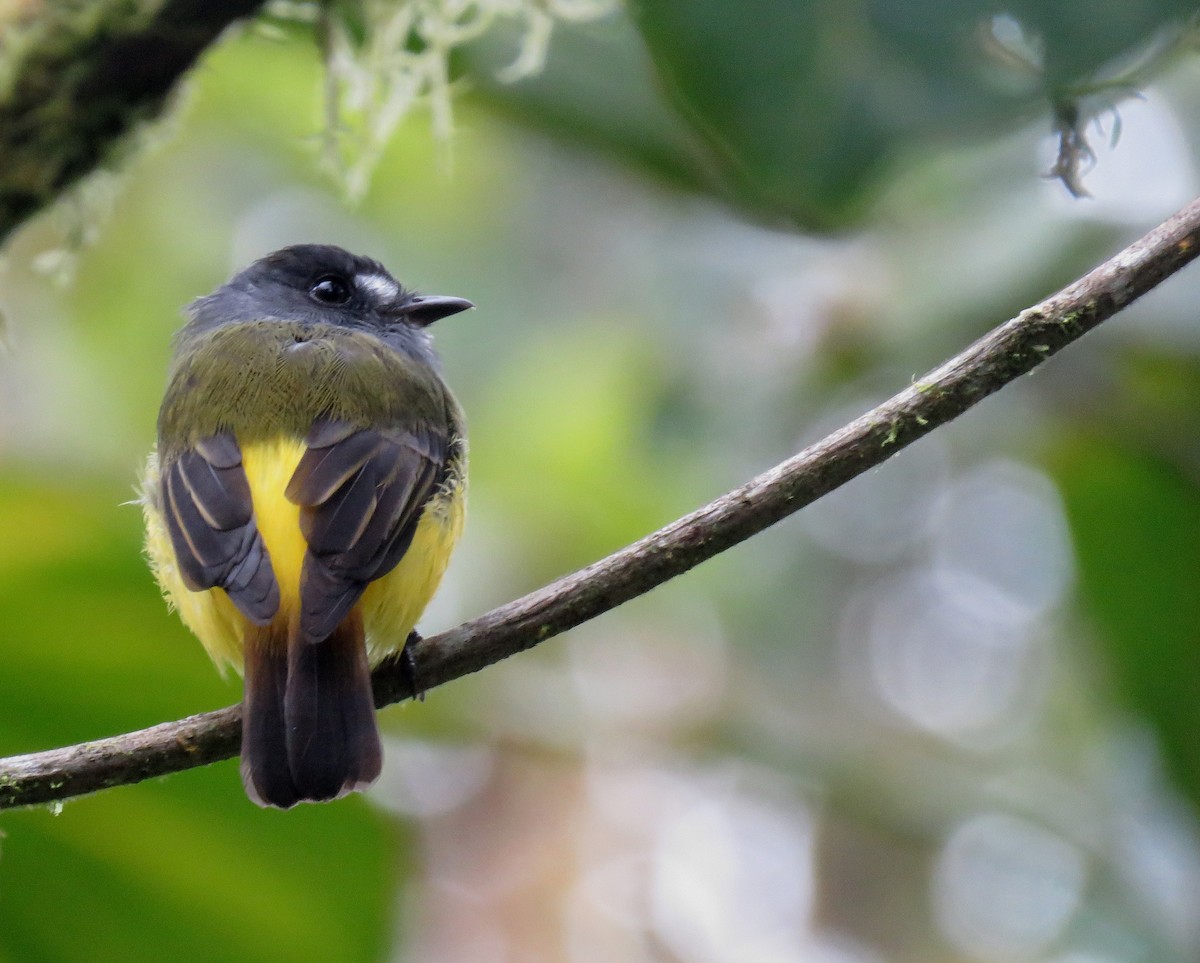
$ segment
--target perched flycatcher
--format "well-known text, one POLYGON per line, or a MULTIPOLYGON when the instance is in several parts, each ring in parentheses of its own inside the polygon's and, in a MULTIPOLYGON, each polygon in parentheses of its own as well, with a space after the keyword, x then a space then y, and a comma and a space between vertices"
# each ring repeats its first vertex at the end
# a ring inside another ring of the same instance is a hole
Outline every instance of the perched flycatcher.
POLYGON ((331 246, 305 245, 282 249, 253 264, 215 292, 194 302, 177 342, 159 418, 157 447, 147 462, 143 499, 149 561, 167 598, 218 664, 232 664, 244 672, 241 772, 247 794, 260 805, 288 808, 298 802, 328 800, 372 784, 381 769, 369 668, 403 646, 443 575, 464 517, 466 444, 461 410, 442 378, 427 326, 473 305, 462 298, 421 296, 405 289, 378 263, 331 246))

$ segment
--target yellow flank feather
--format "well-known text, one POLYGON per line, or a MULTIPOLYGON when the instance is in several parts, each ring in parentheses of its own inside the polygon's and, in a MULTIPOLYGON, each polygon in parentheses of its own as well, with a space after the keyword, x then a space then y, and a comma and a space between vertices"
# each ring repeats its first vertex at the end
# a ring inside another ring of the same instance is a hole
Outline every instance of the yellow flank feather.
POLYGON ((242 445, 242 464, 251 493, 256 525, 266 546, 280 591, 280 618, 299 611, 299 590, 302 566, 307 545, 300 528, 300 508, 286 498, 284 492, 306 448, 302 440, 276 439, 277 440, 242 445))
MULTIPOLYGON (((410 548, 391 572, 369 585, 357 605, 365 630, 369 661, 373 665, 400 649, 438 587, 463 526, 465 501, 463 484, 456 480, 453 487, 436 492, 427 504, 410 548)), ((150 454, 141 491, 146 528, 146 553, 162 592, 220 669, 230 665, 241 671, 247 622, 221 588, 197 592, 188 589, 179 573, 167 527, 158 503, 159 479, 157 454, 150 454)), ((299 607, 300 576, 307 546, 300 528, 299 508, 283 494, 306 447, 301 440, 280 439, 243 446, 243 463, 255 510, 255 521, 265 543, 280 590, 279 619, 288 619, 299 607)))
POLYGON ((370 664, 374 665, 401 648, 440 584, 454 547, 462 531, 465 517, 465 490, 461 479, 455 479, 451 487, 436 491, 427 503, 410 547, 393 570, 367 587, 358 606, 362 615, 370 664))

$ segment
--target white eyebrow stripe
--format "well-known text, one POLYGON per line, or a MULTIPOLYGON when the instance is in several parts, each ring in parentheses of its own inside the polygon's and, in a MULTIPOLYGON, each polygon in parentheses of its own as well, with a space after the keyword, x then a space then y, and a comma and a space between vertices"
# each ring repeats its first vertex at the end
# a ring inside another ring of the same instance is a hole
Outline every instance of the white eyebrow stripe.
POLYGON ((399 285, 389 277, 375 273, 357 275, 356 280, 359 284, 381 300, 388 300, 394 298, 399 292, 399 285))

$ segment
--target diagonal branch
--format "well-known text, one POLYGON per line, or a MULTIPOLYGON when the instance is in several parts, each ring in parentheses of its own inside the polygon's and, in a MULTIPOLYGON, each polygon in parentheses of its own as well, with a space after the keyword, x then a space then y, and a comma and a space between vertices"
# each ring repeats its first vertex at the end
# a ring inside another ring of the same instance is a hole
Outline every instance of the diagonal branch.
MULTIPOLYGON (((1200 254, 1200 202, 1199 198, 1150 233, 1068 287, 997 328, 917 382, 839 430, 735 490, 616 553, 536 591, 413 647, 416 675, 429 688, 466 675, 537 644, 644 593, 759 532, 878 464, 1027 372, 1122 309, 1200 254)), ((230 707, 137 732, 72 747, 0 760, 0 808, 50 802, 230 758, 237 752, 240 736, 240 708, 230 707)), ((399 660, 390 660, 374 671, 377 705, 399 702, 409 692, 399 660)))

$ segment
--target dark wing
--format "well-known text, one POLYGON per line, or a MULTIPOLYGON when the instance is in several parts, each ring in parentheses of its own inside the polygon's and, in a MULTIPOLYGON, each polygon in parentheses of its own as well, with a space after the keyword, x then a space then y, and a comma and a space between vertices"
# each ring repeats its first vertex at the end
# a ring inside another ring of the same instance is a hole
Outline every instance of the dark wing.
POLYGON ((410 546, 425 504, 444 475, 448 444, 446 431, 424 423, 403 429, 357 429, 341 421, 323 420, 316 423, 306 438, 307 447, 286 490, 287 497, 301 507, 301 526, 308 545, 301 581, 301 630, 306 639, 317 642, 329 636, 361 596, 367 585, 392 570, 410 546))
POLYGON ((266 548, 254 522, 251 495, 237 441, 231 433, 224 433, 202 440, 162 466, 162 505, 180 573, 187 587, 197 592, 215 587, 223 588, 246 618, 260 626, 270 622, 279 608, 279 590, 266 548))

